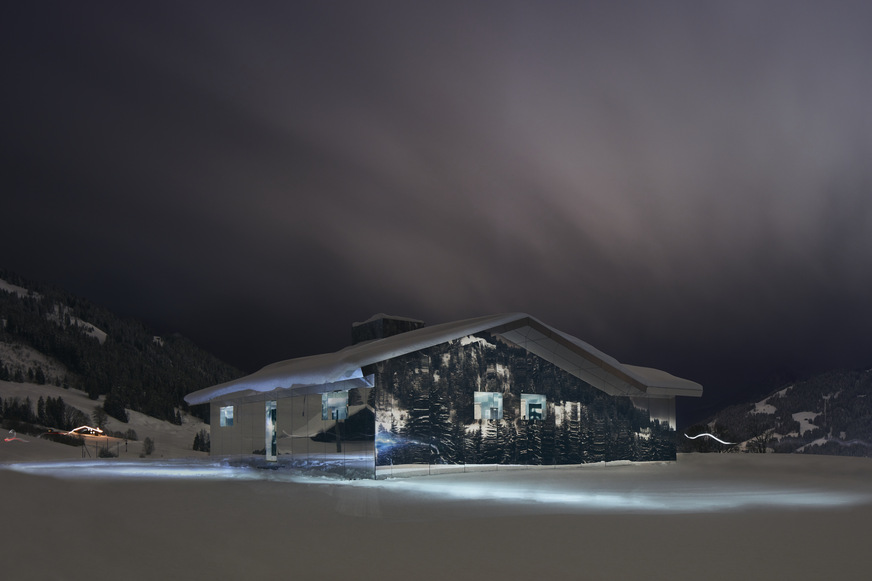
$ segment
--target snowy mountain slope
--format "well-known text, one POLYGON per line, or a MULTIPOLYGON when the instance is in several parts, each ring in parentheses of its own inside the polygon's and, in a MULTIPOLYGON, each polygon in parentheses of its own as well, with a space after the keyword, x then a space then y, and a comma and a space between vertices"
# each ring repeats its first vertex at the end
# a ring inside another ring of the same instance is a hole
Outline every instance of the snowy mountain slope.
MULTIPOLYGON (((106 431, 125 433, 132 429, 137 435, 137 441, 113 441, 109 448, 121 458, 137 458, 141 453, 143 440, 148 436, 154 443, 153 458, 204 457, 205 453, 192 451, 192 445, 196 434, 204 428, 208 433, 208 426, 199 419, 184 412, 180 412, 181 426, 128 409, 129 422, 125 423, 111 417, 106 420, 106 431)), ((49 384, 20 383, 0 381, 0 398, 7 404, 17 398, 18 402, 30 401, 31 408, 35 413, 38 399, 62 398, 64 404, 80 411, 91 419, 95 408, 105 403, 104 395, 93 401, 84 391, 64 388, 49 384)), ((85 452, 75 447, 40 439, 31 435, 21 436, 27 442, 7 442, 0 440, 0 463, 11 461, 44 460, 54 458, 65 458, 90 457, 95 455, 92 441, 85 452)), ((98 442, 102 447, 105 442, 98 442)), ((45 426, 55 428, 59 426, 45 426)))
MULTIPOLYGON (((872 456, 872 370, 857 371, 833 371, 786 386, 755 402, 731 406, 722 410, 701 424, 687 428, 688 435, 709 431, 731 442, 739 442, 738 450, 814 453, 861 456, 872 456)), ((682 442, 687 450, 710 445, 702 440, 693 444, 682 442)))
POLYGON ((107 333, 94 325, 71 314, 71 309, 65 306, 59 305, 54 305, 54 310, 46 315, 49 320, 61 326, 74 326, 80 328, 86 335, 95 338, 101 345, 106 342, 107 333))
POLYGON ((0 278, 0 290, 12 294, 14 294, 20 297, 25 297, 29 295, 30 291, 22 287, 8 282, 0 278))
POLYGON ((238 377, 242 373, 195 346, 192 342, 178 335, 160 337, 138 321, 120 318, 94 304, 56 288, 27 281, 0 268, 0 379, 70 386, 85 391, 91 397, 108 396, 107 411, 128 408, 165 420, 177 420, 177 408, 187 409, 182 399, 188 393, 238 377))
POLYGON ((22 379, 41 371, 45 381, 51 383, 62 384, 68 372, 65 366, 56 360, 41 353, 27 344, 0 342, 0 359, 6 367, 11 378, 20 374, 22 379))

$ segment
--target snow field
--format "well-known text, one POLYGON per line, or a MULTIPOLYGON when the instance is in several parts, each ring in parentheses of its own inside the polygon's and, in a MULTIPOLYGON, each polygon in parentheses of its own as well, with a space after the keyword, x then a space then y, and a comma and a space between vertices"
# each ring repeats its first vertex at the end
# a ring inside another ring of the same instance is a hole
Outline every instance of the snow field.
POLYGON ((609 579, 867 579, 870 562, 867 533, 872 511, 872 461, 861 458, 790 455, 711 454, 680 456, 678 462, 583 467, 578 469, 496 471, 374 481, 341 481, 232 468, 214 461, 67 463, 30 470, 0 469, 0 491, 17 502, 6 504, 0 558, 6 578, 69 579, 87 577, 136 579, 201 579, 293 577, 377 579, 466 579, 484 574, 498 578, 609 579), (165 476, 110 475, 112 467, 132 464, 165 476), (69 477, 76 464, 87 474, 69 477))

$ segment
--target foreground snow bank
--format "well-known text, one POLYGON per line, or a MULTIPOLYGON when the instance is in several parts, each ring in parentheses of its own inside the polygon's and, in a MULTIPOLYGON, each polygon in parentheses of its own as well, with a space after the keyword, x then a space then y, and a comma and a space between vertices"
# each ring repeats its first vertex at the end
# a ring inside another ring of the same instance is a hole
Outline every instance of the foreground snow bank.
POLYGON ((508 578, 636 579, 685 579, 703 573, 706 579, 867 579, 869 565, 867 531, 872 514, 872 461, 860 458, 789 455, 685 455, 676 463, 592 466, 574 470, 496 471, 371 481, 341 481, 300 476, 286 472, 235 467, 216 461, 14 463, 0 468, 0 490, 16 502, 4 503, 4 542, 0 546, 5 578, 63 579, 90 576, 131 579, 180 578, 190 579, 263 578, 281 574, 338 578, 421 579, 467 578, 478 573, 508 578), (100 534, 56 534, 97 528, 100 534))

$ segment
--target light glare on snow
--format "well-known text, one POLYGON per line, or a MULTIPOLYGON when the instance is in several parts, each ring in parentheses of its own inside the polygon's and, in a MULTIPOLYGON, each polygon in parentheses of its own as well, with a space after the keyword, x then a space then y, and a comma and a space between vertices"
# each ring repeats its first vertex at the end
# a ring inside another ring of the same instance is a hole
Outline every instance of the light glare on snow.
POLYGON ((359 489, 425 501, 473 502, 587 512, 647 512, 670 513, 710 512, 764 508, 827 508, 844 507, 872 502, 872 495, 853 490, 817 489, 763 481, 715 479, 704 481, 687 481, 678 476, 671 480, 648 481, 642 476, 628 485, 626 480, 590 479, 580 472, 577 477, 554 479, 542 474, 542 478, 517 479, 509 471, 497 478, 463 474, 377 480, 350 480, 304 475, 292 471, 265 470, 213 461, 117 462, 91 461, 8 464, 0 467, 22 473, 62 478, 87 479, 134 479, 241 480, 283 481, 308 486, 335 486, 340 488, 359 489))

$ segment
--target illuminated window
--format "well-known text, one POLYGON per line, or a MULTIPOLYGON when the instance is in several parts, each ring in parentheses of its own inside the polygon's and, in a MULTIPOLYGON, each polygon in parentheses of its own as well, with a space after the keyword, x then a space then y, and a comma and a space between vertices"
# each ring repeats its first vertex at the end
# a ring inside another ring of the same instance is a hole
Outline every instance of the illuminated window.
POLYGON ((521 420, 544 420, 546 416, 546 396, 538 394, 527 394, 521 393, 521 420))
POLYGON ((334 391, 322 394, 322 420, 346 420, 348 413, 348 391, 334 391))
POLYGON ((474 419, 499 420, 503 418, 503 397, 502 393, 482 392, 474 392, 474 419))
POLYGON ((220 425, 222 427, 233 427, 234 410, 234 406, 224 406, 220 407, 219 413, 220 425))

